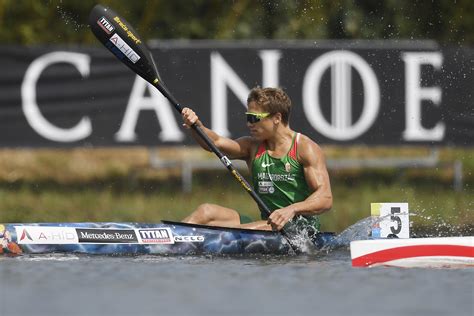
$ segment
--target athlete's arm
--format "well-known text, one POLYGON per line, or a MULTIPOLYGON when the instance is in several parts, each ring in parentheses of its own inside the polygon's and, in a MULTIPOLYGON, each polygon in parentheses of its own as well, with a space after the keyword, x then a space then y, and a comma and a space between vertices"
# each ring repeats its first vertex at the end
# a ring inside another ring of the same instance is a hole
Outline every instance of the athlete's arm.
POLYGON ((298 145, 298 159, 303 166, 305 178, 308 186, 312 192, 310 196, 303 201, 295 203, 284 208, 274 211, 269 218, 269 222, 278 230, 282 228, 290 220, 297 215, 317 215, 330 210, 333 201, 329 177, 326 166, 324 155, 320 147, 306 136, 301 135, 298 145))
POLYGON ((252 143, 251 137, 244 137, 234 140, 221 136, 204 126, 194 111, 188 108, 183 108, 182 113, 183 122, 185 127, 192 130, 192 135, 202 148, 210 152, 211 150, 204 141, 191 127, 194 123, 202 129, 205 134, 209 137, 220 151, 230 159, 238 159, 249 160, 252 143))
POLYGON ((305 178, 309 188, 313 192, 303 203, 297 211, 297 215, 317 215, 325 212, 331 209, 333 200, 329 177, 324 154, 321 148, 315 143, 307 137, 302 135, 301 140, 303 145, 300 152, 300 159, 304 169, 305 178))

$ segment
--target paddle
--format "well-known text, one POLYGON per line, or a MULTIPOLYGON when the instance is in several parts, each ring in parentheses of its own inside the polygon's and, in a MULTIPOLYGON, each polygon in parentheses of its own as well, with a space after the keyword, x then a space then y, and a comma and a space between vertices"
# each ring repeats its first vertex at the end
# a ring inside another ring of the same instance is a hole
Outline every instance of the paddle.
MULTIPOLYGON (((157 67, 151 53, 144 43, 142 42, 134 28, 124 19, 112 10, 100 5, 96 5, 92 10, 89 17, 89 23, 92 31, 99 41, 127 66, 133 71, 155 87, 172 103, 177 111, 181 113, 183 108, 177 101, 165 86, 159 75, 157 67)), ((232 163, 215 145, 203 131, 200 127, 195 124, 191 127, 204 141, 247 192, 248 192, 262 210, 270 216, 271 211, 246 181, 234 167, 232 163)), ((287 232, 283 228, 281 232, 291 246, 294 251, 297 251, 291 242, 287 232)))

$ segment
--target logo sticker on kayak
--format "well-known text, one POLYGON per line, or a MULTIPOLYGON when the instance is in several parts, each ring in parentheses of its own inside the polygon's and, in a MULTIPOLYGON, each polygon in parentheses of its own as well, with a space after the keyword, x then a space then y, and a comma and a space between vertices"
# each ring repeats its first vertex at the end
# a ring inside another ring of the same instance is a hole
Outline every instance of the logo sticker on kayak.
POLYGON ((19 244, 76 244, 78 241, 78 237, 74 228, 68 227, 59 227, 37 226, 15 226, 17 240, 19 244))
POLYGON ((108 243, 112 244, 119 243, 137 243, 137 237, 135 231, 131 229, 92 228, 76 228, 77 236, 78 234, 79 243, 108 243))
POLYGON ((174 244, 173 236, 170 228, 166 227, 164 228, 158 228, 142 229, 138 229, 138 235, 140 239, 140 243, 147 244, 174 244))
POLYGON ((205 239, 204 236, 175 236, 174 239, 175 242, 204 242, 205 239))

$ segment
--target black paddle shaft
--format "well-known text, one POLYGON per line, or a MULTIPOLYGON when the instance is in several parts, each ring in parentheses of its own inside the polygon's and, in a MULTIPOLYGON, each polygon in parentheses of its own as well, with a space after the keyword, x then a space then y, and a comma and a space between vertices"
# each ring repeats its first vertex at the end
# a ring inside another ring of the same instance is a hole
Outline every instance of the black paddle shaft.
MULTIPOLYGON (((223 164, 239 182, 242 186, 251 196, 262 210, 268 215, 270 215, 271 211, 259 196, 255 192, 246 180, 235 168, 230 160, 218 149, 214 143, 198 125, 194 124, 190 127, 202 138, 211 151, 215 153, 215 154, 223 164)), ((159 91, 171 102, 179 113, 182 113, 183 108, 169 92, 165 87, 160 86, 156 86, 159 91)))
MULTIPOLYGON (((155 62, 149 50, 141 40, 134 28, 124 19, 112 10, 101 5, 96 5, 92 10, 89 17, 89 23, 91 30, 100 42, 116 56, 120 60, 133 71, 155 87, 173 104, 177 111, 181 114, 183 108, 168 90, 161 79, 155 62)), ((212 152, 214 152, 220 160, 251 196, 258 205, 267 215, 272 214, 270 210, 245 179, 234 167, 230 160, 221 152, 199 126, 193 123, 192 128, 204 141, 212 152)), ((295 250, 286 231, 282 228, 281 232, 286 238, 293 249, 295 250)))

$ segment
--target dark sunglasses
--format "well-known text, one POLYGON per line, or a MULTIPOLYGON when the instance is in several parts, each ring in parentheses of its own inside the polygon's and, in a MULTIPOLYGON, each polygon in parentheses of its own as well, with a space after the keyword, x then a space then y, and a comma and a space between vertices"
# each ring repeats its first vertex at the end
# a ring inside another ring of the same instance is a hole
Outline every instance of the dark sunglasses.
POLYGON ((253 124, 259 122, 263 119, 271 115, 269 114, 271 113, 261 113, 249 112, 245 112, 247 120, 247 122, 253 124))

